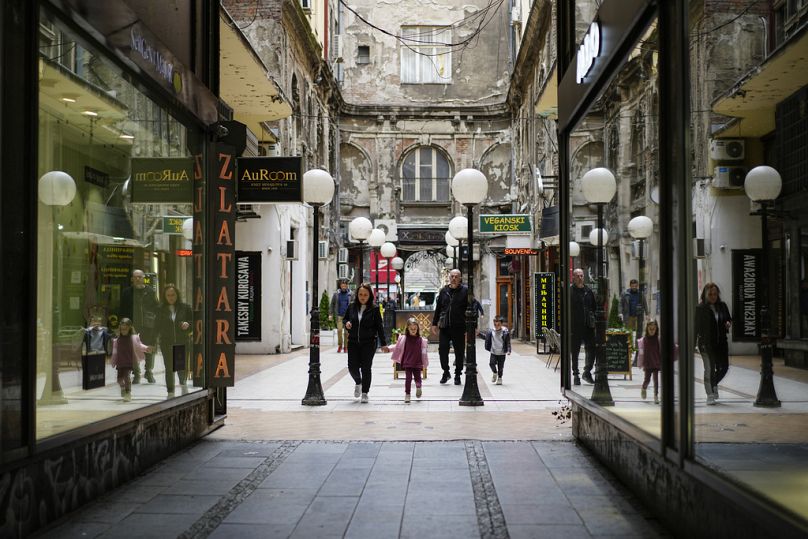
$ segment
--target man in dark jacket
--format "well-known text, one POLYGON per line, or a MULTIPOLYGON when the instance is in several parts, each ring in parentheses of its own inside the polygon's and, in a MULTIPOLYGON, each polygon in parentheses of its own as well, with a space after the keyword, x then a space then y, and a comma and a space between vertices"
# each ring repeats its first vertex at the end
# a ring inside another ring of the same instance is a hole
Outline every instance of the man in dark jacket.
POLYGON ((343 324, 343 318, 352 300, 352 294, 345 279, 339 282, 339 290, 333 294, 330 302, 329 315, 329 320, 336 320, 336 326, 338 345, 338 353, 343 352, 347 352, 347 339, 345 336, 345 330, 343 324))
POLYGON ((638 279, 630 279, 629 287, 621 296, 620 306, 623 324, 632 332, 637 334, 637 338, 641 337, 644 323, 644 319, 648 312, 645 298, 640 294, 638 279))
POLYGON ((573 271, 573 282, 570 290, 571 312, 571 346, 570 353, 575 385, 581 385, 581 378, 588 383, 594 384, 591 372, 594 364, 595 318, 596 301, 592 290, 584 284, 584 273, 582 269, 578 268, 573 271), (583 375, 579 376, 578 360, 581 344, 585 345, 585 363, 583 375))
MULTIPOLYGON (((131 279, 132 285, 121 292, 119 319, 126 317, 132 319, 135 330, 140 334, 140 341, 147 346, 155 345, 155 324, 159 306, 154 289, 145 284, 145 273, 139 269, 134 269, 131 279)), ((152 373, 154 365, 154 353, 145 353, 145 377, 149 383, 156 383, 152 373)), ((141 374, 139 362, 135 362, 133 370, 134 378, 132 384, 140 383, 141 374)))
POLYGON ((454 381, 455 385, 460 385, 465 353, 466 322, 465 313, 468 306, 468 288, 461 283, 462 277, 460 270, 454 268, 449 274, 449 284, 441 289, 438 296, 432 322, 431 330, 433 334, 440 332, 439 341, 439 354, 443 375, 439 383, 444 384, 450 379, 449 354, 450 342, 454 349, 455 359, 455 374, 454 381))

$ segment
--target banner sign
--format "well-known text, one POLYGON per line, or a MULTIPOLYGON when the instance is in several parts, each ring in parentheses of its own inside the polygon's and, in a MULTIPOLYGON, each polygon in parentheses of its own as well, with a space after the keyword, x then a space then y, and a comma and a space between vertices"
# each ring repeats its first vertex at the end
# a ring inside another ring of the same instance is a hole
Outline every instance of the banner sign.
POLYGON ((756 342, 760 340, 760 300, 761 294, 765 293, 764 285, 760 281, 760 273, 762 262, 762 249, 748 249, 744 250, 732 250, 733 323, 732 328, 732 340, 742 342, 756 342))
POLYGON ((484 214, 479 217, 479 233, 504 234, 529 234, 533 231, 529 214, 504 214, 486 215, 484 214))
POLYGON ((203 309, 205 293, 204 284, 204 258, 205 248, 204 231, 207 218, 204 211, 205 175, 203 154, 196 154, 194 161, 193 198, 193 233, 192 237, 193 275, 193 303, 194 321, 191 368, 191 375, 194 387, 204 387, 207 373, 207 352, 205 344, 207 336, 207 329, 204 324, 206 313, 203 309))
POLYGON ((236 164, 238 203, 261 203, 292 202, 302 202, 302 157, 239 157, 236 164))
POLYGON ((236 341, 261 341, 261 252, 250 252, 236 251, 236 341))
POLYGON ((192 198, 193 158, 131 158, 131 180, 132 203, 182 203, 187 204, 192 198))
POLYGON ((183 225, 185 221, 192 217, 188 216, 165 216, 162 218, 163 226, 163 233, 168 234, 183 234, 183 225))
POLYGON ((535 272, 534 277, 535 309, 535 333, 538 338, 545 338, 542 327, 550 329, 557 329, 556 318, 557 303, 556 302, 556 275, 552 272, 535 272))

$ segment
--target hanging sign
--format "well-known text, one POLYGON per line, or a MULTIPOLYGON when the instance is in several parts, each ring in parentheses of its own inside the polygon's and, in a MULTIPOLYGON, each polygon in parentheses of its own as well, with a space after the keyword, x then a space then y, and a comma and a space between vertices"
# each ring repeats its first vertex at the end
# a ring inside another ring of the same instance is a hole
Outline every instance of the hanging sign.
POLYGON ((532 248, 504 248, 504 255, 509 256, 535 256, 540 255, 542 251, 538 249, 532 248))
POLYGON ((238 202, 251 204, 260 203, 294 202, 302 202, 302 159, 298 157, 241 157, 236 160, 237 188, 237 194, 238 202))
POLYGON ((558 329, 556 323, 556 275, 552 272, 535 272, 534 277, 535 305, 535 333, 538 338, 544 338, 543 327, 549 329, 558 329))
POLYGON ((502 234, 530 234, 532 230, 530 215, 526 214, 504 214, 486 215, 480 215, 479 228, 479 233, 502 234))
POLYGON ((183 225, 185 221, 192 217, 188 216, 165 216, 162 218, 163 226, 163 233, 168 234, 183 234, 183 225))
POLYGON ((236 341, 261 341, 261 252, 250 252, 236 251, 236 341))
POLYGON ((130 160, 131 166, 131 175, 132 203, 190 203, 192 196, 193 158, 133 158, 130 160))
POLYGON ((762 249, 746 249, 744 250, 732 250, 733 323, 732 328, 732 340, 742 342, 756 342, 760 340, 760 295, 764 292, 763 285, 760 281, 760 273, 762 262, 762 249))

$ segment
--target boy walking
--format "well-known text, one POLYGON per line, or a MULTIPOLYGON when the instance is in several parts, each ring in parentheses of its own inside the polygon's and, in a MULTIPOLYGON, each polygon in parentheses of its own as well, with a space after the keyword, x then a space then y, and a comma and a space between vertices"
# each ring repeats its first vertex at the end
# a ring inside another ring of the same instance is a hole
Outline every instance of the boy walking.
POLYGON ((493 372, 492 381, 497 385, 502 385, 503 369, 506 356, 511 354, 511 343, 510 334, 508 328, 503 325, 504 318, 501 316, 494 317, 494 329, 485 332, 485 349, 491 353, 490 358, 490 366, 493 372))

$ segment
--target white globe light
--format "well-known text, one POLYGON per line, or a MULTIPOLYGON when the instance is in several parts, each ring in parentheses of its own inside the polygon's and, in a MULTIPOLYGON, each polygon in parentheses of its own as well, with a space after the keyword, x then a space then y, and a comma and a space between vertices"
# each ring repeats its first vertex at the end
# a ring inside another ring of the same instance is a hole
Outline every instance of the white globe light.
POLYGON ((392 258, 397 254, 397 250, 394 244, 390 242, 385 242, 380 249, 381 253, 384 258, 392 258))
POLYGON ((313 169, 304 173, 303 178, 303 198, 305 202, 314 205, 324 205, 330 203, 333 197, 335 186, 332 176, 326 171, 319 169, 313 169))
POLYGON ((183 221, 182 228, 182 233, 183 237, 187 240, 192 240, 194 231, 193 230, 193 218, 188 218, 183 221))
POLYGON ((76 192, 76 185, 74 180, 68 173, 61 171, 51 171, 46 173, 39 179, 38 188, 38 194, 39 198, 44 204, 52 206, 65 206, 71 203, 75 196, 76 192))
POLYGON ((447 230, 445 234, 445 240, 447 244, 451 246, 455 246, 459 245, 459 241, 447 230))
POLYGON ((583 194, 586 200, 590 203, 607 203, 611 201, 616 191, 616 181, 614 176, 611 171, 602 167, 598 167, 587 172, 583 177, 581 181, 583 194))
POLYGON ((452 246, 447 246, 445 251, 448 257, 451 258, 455 258, 456 248, 452 246))
POLYGON ((395 283, 397 283, 397 284, 401 282, 401 277, 400 275, 396 275, 394 279, 395 283))
POLYGON ((392 267, 396 270, 400 270, 403 269, 404 265, 404 261, 401 257, 396 257, 392 259, 391 263, 392 267))
POLYGON ((444 260, 444 267, 448 268, 452 268, 454 266, 454 262, 453 258, 449 257, 444 260))
POLYGON ((631 219, 628 224, 628 231, 631 236, 636 239, 645 239, 651 236, 653 229, 653 222, 648 216, 638 216, 631 219))
POLYGON ((579 256, 580 252, 580 246, 577 242, 573 241, 569 241, 569 256, 571 257, 575 257, 579 256))
POLYGON ((361 241, 367 240, 370 235, 373 228, 372 224, 369 219, 362 217, 354 218, 349 225, 349 232, 352 238, 361 241))
POLYGON ((773 168, 769 166, 757 166, 748 172, 745 178, 744 188, 749 199, 753 201, 769 201, 774 200, 779 196, 782 186, 782 180, 780 174, 773 168))
POLYGON ((608 232, 604 229, 594 228, 590 233, 589 237, 590 243, 596 246, 602 246, 608 243, 608 232), (599 231, 602 235, 602 242, 599 241, 599 231))
POLYGON ((449 234, 457 240, 466 240, 468 237, 468 221, 466 217, 460 216, 455 216, 449 223, 449 234))
POLYGON ((479 204, 486 198, 488 189, 488 183, 484 174, 478 170, 474 169, 463 169, 456 174, 452 180, 451 187, 454 198, 460 203, 464 205, 475 204, 479 204))
POLYGON ((368 243, 371 247, 376 248, 380 247, 385 241, 386 235, 384 231, 380 229, 373 229, 367 239, 368 243))

